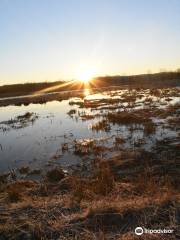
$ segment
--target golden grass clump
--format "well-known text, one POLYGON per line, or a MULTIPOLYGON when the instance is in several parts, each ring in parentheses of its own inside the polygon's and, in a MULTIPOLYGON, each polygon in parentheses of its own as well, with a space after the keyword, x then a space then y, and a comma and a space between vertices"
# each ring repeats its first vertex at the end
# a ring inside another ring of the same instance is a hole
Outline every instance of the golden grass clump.
POLYGON ((107 194, 111 192, 114 186, 114 174, 109 164, 107 163, 100 163, 100 165, 94 170, 94 174, 93 178, 96 180, 92 182, 95 183, 92 186, 93 191, 97 194, 107 195, 107 194))

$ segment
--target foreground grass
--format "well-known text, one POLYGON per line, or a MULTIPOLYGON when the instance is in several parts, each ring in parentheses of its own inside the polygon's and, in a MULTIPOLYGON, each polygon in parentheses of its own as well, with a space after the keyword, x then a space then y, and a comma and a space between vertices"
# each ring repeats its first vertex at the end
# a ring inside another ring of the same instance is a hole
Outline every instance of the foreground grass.
POLYGON ((134 234, 134 229, 138 226, 142 226, 153 229, 164 228, 174 229, 174 235, 153 235, 146 235, 146 239, 176 239, 179 217, 179 181, 178 176, 177 159, 156 162, 156 156, 143 152, 124 152, 123 155, 114 157, 107 162, 100 159, 96 159, 93 164, 93 170, 90 177, 81 177, 77 175, 65 175, 61 169, 57 168, 50 170, 41 182, 20 180, 15 181, 8 183, 1 183, 0 204, 0 239, 137 239, 134 234))

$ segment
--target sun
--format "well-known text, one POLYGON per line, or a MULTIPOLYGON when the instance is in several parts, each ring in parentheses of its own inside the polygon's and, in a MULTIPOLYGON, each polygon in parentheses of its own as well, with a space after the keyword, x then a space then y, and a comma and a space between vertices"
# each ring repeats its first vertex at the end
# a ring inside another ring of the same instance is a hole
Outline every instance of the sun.
POLYGON ((78 74, 77 79, 85 83, 87 83, 94 77, 95 73, 91 70, 84 70, 78 74))

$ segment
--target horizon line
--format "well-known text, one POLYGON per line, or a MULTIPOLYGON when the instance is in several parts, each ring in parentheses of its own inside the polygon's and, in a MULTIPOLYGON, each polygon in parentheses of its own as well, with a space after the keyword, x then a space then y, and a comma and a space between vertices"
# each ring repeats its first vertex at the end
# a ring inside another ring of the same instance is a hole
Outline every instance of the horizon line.
MULTIPOLYGON (((125 74, 127 73, 121 74, 113 74, 107 75, 109 74, 104 75, 100 75, 92 77, 90 80, 101 78, 110 77, 128 77, 133 76, 150 75, 164 73, 178 73, 180 72, 180 68, 176 68, 176 70, 169 70, 163 69, 158 71, 153 72, 150 70, 145 73, 133 74, 125 74)), ((63 82, 76 81, 80 81, 80 80, 76 78, 72 78, 70 79, 64 79, 50 80, 34 81, 27 81, 14 83, 4 84, 0 84, 0 87, 14 85, 32 84, 48 83, 63 82)))

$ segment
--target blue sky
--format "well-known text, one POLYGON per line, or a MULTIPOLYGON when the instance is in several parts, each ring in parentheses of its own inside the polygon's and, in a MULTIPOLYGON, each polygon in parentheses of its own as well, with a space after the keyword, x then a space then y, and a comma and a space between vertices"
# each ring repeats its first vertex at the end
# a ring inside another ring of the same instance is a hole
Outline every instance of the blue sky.
POLYGON ((92 71, 96 75, 133 74, 143 73, 149 70, 156 72, 161 69, 172 70, 180 67, 180 0, 80 0, 0 0, 0 85, 4 84, 20 82, 32 82, 48 80, 69 79, 77 78, 81 71, 92 71))

